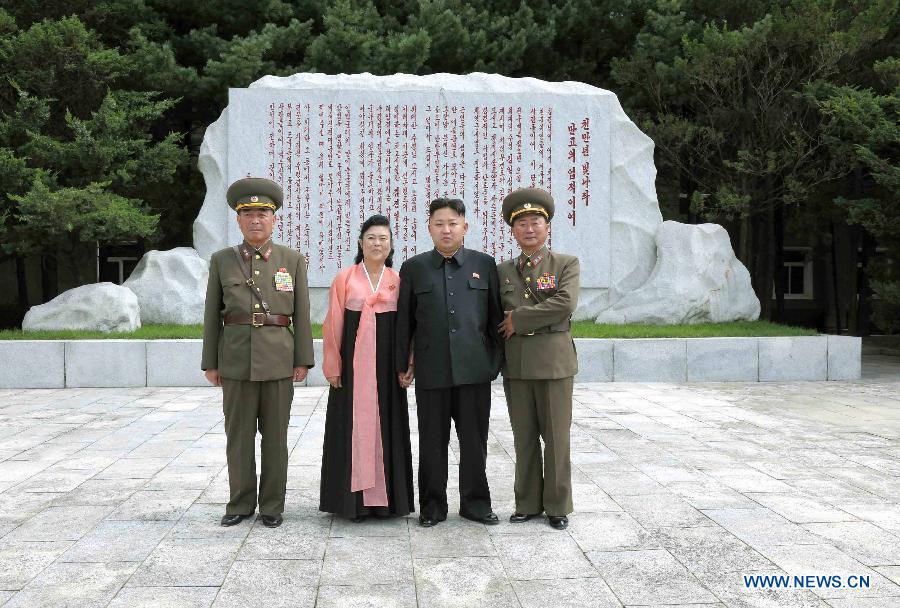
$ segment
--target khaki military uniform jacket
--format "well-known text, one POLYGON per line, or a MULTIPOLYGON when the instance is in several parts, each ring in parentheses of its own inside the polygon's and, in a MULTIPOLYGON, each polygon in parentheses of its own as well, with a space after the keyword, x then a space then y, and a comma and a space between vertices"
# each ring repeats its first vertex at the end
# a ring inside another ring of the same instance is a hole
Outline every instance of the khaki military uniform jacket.
POLYGON ((217 369, 221 377, 237 380, 266 381, 292 377, 294 367, 314 366, 306 261, 302 254, 290 248, 275 244, 263 246, 261 255, 245 243, 241 246, 247 266, 272 314, 288 315, 294 319, 292 328, 273 326, 231 325, 223 326, 223 315, 257 313, 263 310, 247 285, 239 263, 231 247, 215 252, 211 258, 205 308, 203 345, 201 366, 202 370, 217 369), (285 273, 290 274, 293 291, 277 290, 275 274, 279 272, 283 288, 285 273), (268 258, 263 257, 271 246, 268 258))
POLYGON ((525 255, 501 263, 498 268, 502 306, 504 311, 511 311, 515 333, 505 344, 504 377, 510 379, 556 379, 574 376, 578 370, 576 351, 569 328, 570 318, 577 306, 580 284, 580 261, 574 256, 556 253, 544 248, 532 256, 534 263, 528 266, 525 255), (521 274, 517 267, 521 263, 521 274))

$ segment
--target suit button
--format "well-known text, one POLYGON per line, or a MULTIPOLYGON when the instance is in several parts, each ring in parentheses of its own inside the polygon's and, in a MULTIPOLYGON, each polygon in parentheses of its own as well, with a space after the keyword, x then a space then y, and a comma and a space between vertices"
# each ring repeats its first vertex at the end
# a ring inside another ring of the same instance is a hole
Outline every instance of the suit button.
POLYGON ((259 275, 260 273, 260 271, 259 270, 255 270, 254 273, 255 275, 259 275))
POLYGON ((450 312, 450 314, 455 314, 455 310, 451 309, 450 312))
POLYGON ((447 275, 449 276, 446 278, 451 279, 453 278, 452 275, 447 275))
POLYGON ((451 329, 451 333, 455 333, 456 331, 456 329, 451 329))
POLYGON ((449 296, 453 296, 454 295, 453 292, 449 292, 449 296))

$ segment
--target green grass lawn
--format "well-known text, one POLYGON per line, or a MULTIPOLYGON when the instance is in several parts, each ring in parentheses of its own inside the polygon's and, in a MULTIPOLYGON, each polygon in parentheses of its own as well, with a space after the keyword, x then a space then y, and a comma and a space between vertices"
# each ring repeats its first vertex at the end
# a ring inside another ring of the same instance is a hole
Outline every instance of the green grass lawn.
MULTIPOLYGON (((816 331, 805 328, 782 325, 764 321, 687 325, 646 325, 642 324, 624 325, 598 324, 588 321, 578 321, 573 324, 572 333, 575 338, 651 338, 674 337, 732 337, 755 336, 793 336, 816 335, 816 331)), ((132 333, 106 333, 94 331, 71 330, 65 331, 40 331, 0 330, 0 340, 66 340, 89 339, 186 339, 203 337, 201 325, 190 326, 168 325, 147 325, 132 333)), ((313 334, 314 338, 321 338, 321 325, 313 324, 313 334)))

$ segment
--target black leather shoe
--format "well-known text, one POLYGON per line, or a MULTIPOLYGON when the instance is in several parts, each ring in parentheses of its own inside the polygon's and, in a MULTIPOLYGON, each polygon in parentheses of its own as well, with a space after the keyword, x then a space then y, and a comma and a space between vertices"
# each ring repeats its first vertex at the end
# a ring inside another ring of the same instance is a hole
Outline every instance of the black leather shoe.
POLYGON ((548 516, 549 525, 555 529, 560 530, 565 530, 568 526, 568 520, 566 516, 548 516))
POLYGON ((220 525, 224 527, 230 527, 238 524, 252 515, 252 513, 248 515, 240 514, 226 514, 221 518, 220 525))
POLYGON ((486 515, 479 517, 460 510, 460 516, 469 520, 481 523, 488 525, 496 525, 499 523, 499 519, 496 514, 492 511, 488 512, 486 515))
POLYGON ((438 524, 441 520, 436 519, 424 516, 419 516, 419 526, 425 528, 429 528, 434 526, 438 524))
POLYGON ((269 528, 275 528, 280 526, 283 522, 283 515, 260 515, 260 519, 263 525, 269 528))
POLYGON ((524 523, 537 516, 537 514, 527 514, 516 512, 509 517, 509 522, 514 524, 517 523, 524 523))

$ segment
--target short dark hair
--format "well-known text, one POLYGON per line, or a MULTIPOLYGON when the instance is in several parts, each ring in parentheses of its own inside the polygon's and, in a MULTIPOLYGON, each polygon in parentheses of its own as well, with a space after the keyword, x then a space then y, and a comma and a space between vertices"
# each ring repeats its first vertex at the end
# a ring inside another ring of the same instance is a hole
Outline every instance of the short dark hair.
POLYGON ((438 198, 430 202, 428 214, 429 218, 438 210, 444 208, 449 208, 461 216, 465 216, 465 206, 462 200, 453 198, 438 198))
MULTIPOLYGON (((393 239, 389 219, 383 215, 377 214, 365 220, 361 227, 359 240, 361 240, 367 231, 371 228, 377 226, 382 226, 387 227, 390 235, 391 249, 385 261, 386 267, 392 267, 394 250, 393 245, 393 239)), ((363 259, 363 253, 361 245, 358 242, 358 252, 355 259, 356 264, 360 263, 363 259)))

